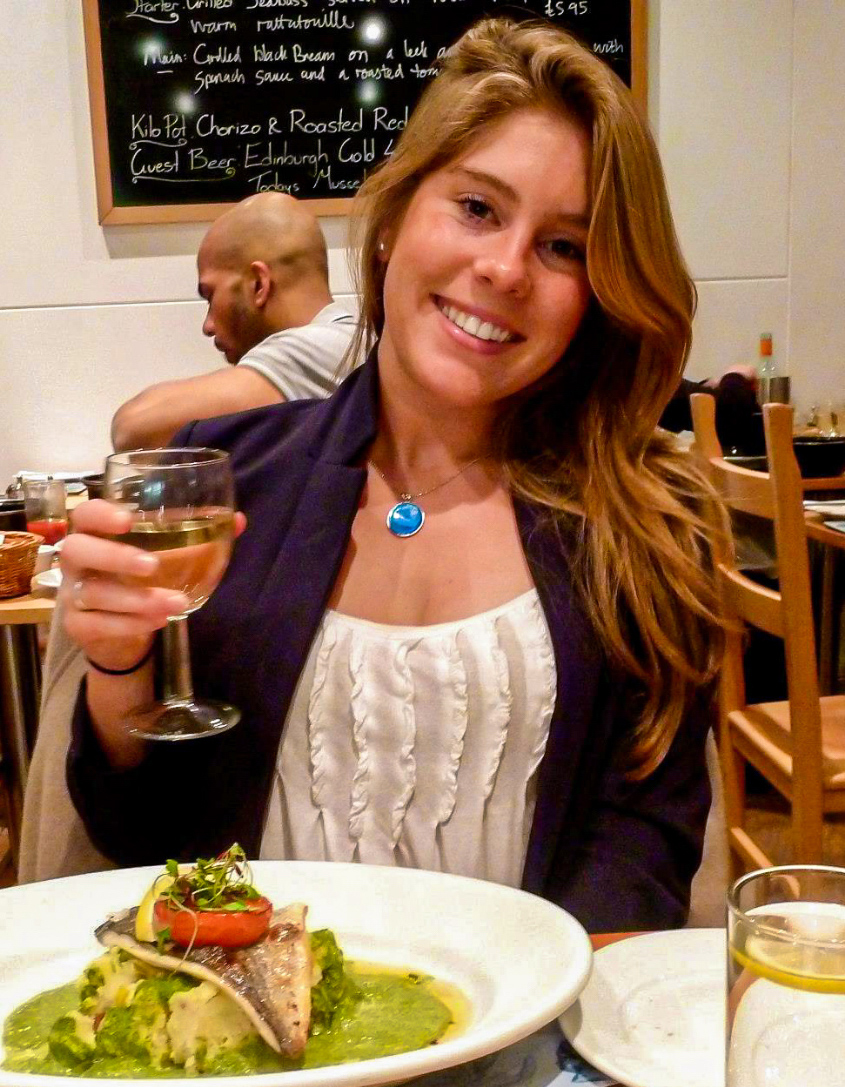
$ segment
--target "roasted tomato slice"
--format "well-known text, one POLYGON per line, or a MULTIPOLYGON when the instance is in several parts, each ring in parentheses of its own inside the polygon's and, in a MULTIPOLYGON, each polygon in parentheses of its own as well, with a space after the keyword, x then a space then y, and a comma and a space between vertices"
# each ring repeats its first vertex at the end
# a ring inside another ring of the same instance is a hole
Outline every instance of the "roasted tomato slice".
POLYGON ((164 899, 157 900, 154 910, 157 931, 169 927, 171 939, 182 947, 214 945, 225 947, 244 947, 255 943, 262 938, 269 928, 272 912, 272 902, 262 896, 247 903, 246 909, 237 911, 219 910, 191 910, 174 908, 164 899))

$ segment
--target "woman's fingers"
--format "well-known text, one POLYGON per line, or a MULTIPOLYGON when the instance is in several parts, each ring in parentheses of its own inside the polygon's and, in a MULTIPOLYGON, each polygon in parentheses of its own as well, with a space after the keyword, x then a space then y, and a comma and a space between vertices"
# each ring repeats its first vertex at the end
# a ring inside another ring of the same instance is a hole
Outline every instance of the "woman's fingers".
POLYGON ((183 594, 160 588, 136 588, 124 585, 111 579, 89 576, 70 581, 63 579, 61 592, 65 602, 64 614, 66 629, 73 639, 82 645, 108 638, 134 639, 152 633, 165 625, 169 617, 183 612, 189 603, 183 594))
MULTIPOLYGON (((145 580, 152 579, 159 569, 159 561, 155 555, 113 540, 107 540, 81 533, 73 533, 64 540, 60 562, 63 577, 77 578, 80 573, 112 574, 116 577, 130 577, 145 580)), ((149 583, 154 586, 154 579, 149 583)))
POLYGON ((72 533, 67 537, 63 546, 60 561, 63 577, 72 577, 82 571, 95 571, 119 576, 144 579, 151 578, 159 568, 159 561, 156 556, 125 544, 85 533, 72 533))
MULTIPOLYGON (((64 615, 65 628, 69 636, 88 653, 92 645, 106 642, 113 651, 122 654, 125 643, 147 637, 153 634, 167 623, 166 615, 156 622, 146 616, 96 611, 82 613, 69 608, 64 615)), ((105 653, 99 655, 105 662, 105 653)), ((130 656, 140 655, 133 652, 130 656)))
POLYGON ((114 534, 128 531, 132 520, 130 512, 121 505, 101 499, 95 499, 79 504, 70 514, 71 525, 74 532, 102 534, 114 534))
MULTIPOLYGON (((60 559, 63 577, 61 593, 65 604, 65 622, 68 632, 80 645, 87 646, 112 641, 123 642, 123 647, 148 635, 165 625, 169 617, 183 613, 190 604, 184 593, 157 587, 156 583, 161 564, 158 556, 121 542, 120 537, 131 526, 131 513, 118 505, 101 499, 81 504, 73 512, 73 530, 65 540, 60 559)), ((240 534, 246 526, 245 515, 238 513, 235 518, 236 533, 240 534)))
POLYGON ((79 505, 74 512, 74 531, 66 538, 60 559, 66 630, 83 647, 111 640, 126 643, 148 635, 165 625, 170 616, 183 613, 189 603, 182 593, 157 587, 155 583, 160 564, 158 557, 119 541, 119 536, 129 528, 131 521, 129 512, 101 499, 79 505))
POLYGON ((63 578, 61 593, 64 598, 64 625, 69 636, 89 655, 106 667, 125 668, 142 656, 154 632, 165 626, 170 616, 182 613, 188 605, 186 596, 167 589, 148 587, 140 588, 124 585, 109 576, 80 576, 74 581, 63 578))
POLYGON ((74 610, 82 612, 96 611, 135 615, 151 618, 167 617, 181 613, 187 605, 187 599, 183 594, 168 589, 130 586, 109 578, 91 575, 79 578, 69 586, 69 604, 74 610))
POLYGON ((79 571, 98 571, 126 577, 149 578, 158 570, 159 561, 155 556, 108 537, 118 537, 127 531, 131 524, 131 516, 125 508, 103 500, 94 500, 82 504, 73 511, 72 522, 73 530, 65 540, 60 558, 63 577, 77 577, 79 571))

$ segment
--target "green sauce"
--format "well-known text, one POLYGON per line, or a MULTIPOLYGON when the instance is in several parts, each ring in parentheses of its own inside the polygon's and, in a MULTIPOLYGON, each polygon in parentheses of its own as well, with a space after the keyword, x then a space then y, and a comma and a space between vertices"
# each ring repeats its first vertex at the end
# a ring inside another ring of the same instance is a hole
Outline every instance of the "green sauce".
POLYGON ((6 1020, 3 1036, 4 1047, 8 1050, 14 1049, 18 1050, 34 1048, 46 1043, 47 1036, 54 1022, 62 1016, 77 1008, 79 999, 76 984, 72 983, 39 994, 14 1010, 6 1020))
MULTIPOLYGON (((453 1019, 449 1008, 431 991, 426 981, 413 975, 359 972, 348 970, 362 994, 360 1000, 341 1005, 331 1029, 309 1039, 303 1056, 295 1061, 279 1056, 258 1037, 253 1037, 234 1050, 222 1053, 206 1068, 204 1075, 247 1075, 318 1067, 391 1055, 425 1047, 439 1040, 453 1019)), ((89 1064, 63 1064, 48 1053, 46 1040, 55 1021, 78 1006, 78 991, 74 983, 35 996, 10 1014, 4 1027, 3 1040, 6 1053, 2 1068, 10 1071, 65 1076, 80 1076, 109 1079, 187 1077, 182 1066, 157 1067, 132 1057, 99 1057, 89 1064)))
POLYGON ((306 1046, 303 1067, 310 1068, 396 1054, 430 1045, 442 1035, 451 1022, 451 1012, 442 1001, 431 993, 425 981, 401 975, 381 974, 359 974, 349 971, 362 993, 362 998, 349 1016, 341 1014, 331 1030, 310 1039, 306 1046))

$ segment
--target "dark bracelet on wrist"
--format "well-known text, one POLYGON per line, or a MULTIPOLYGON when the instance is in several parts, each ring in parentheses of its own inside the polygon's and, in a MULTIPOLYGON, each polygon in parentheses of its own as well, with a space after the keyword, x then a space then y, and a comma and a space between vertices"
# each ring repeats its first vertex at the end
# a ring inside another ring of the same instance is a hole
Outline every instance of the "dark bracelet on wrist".
POLYGON ((122 669, 111 669, 101 666, 86 655, 86 661, 94 670, 102 674, 113 676, 125 676, 136 672, 142 668, 152 657, 155 647, 155 639, 148 650, 138 662, 128 668, 122 669))

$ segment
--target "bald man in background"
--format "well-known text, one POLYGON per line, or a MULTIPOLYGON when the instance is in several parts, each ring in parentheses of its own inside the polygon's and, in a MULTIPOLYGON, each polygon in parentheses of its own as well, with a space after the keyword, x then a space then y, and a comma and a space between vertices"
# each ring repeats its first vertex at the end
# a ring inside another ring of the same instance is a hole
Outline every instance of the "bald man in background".
POLYGON ((250 197, 228 210, 214 222, 202 242, 197 259, 199 294, 209 305, 202 329, 231 366, 200 376, 163 382, 147 388, 120 407, 112 421, 112 441, 116 451, 165 446, 181 426, 188 422, 293 399, 329 396, 338 383, 340 366, 356 328, 356 318, 342 305, 333 301, 329 289, 326 244, 316 219, 294 197, 279 193, 265 193, 250 197))

